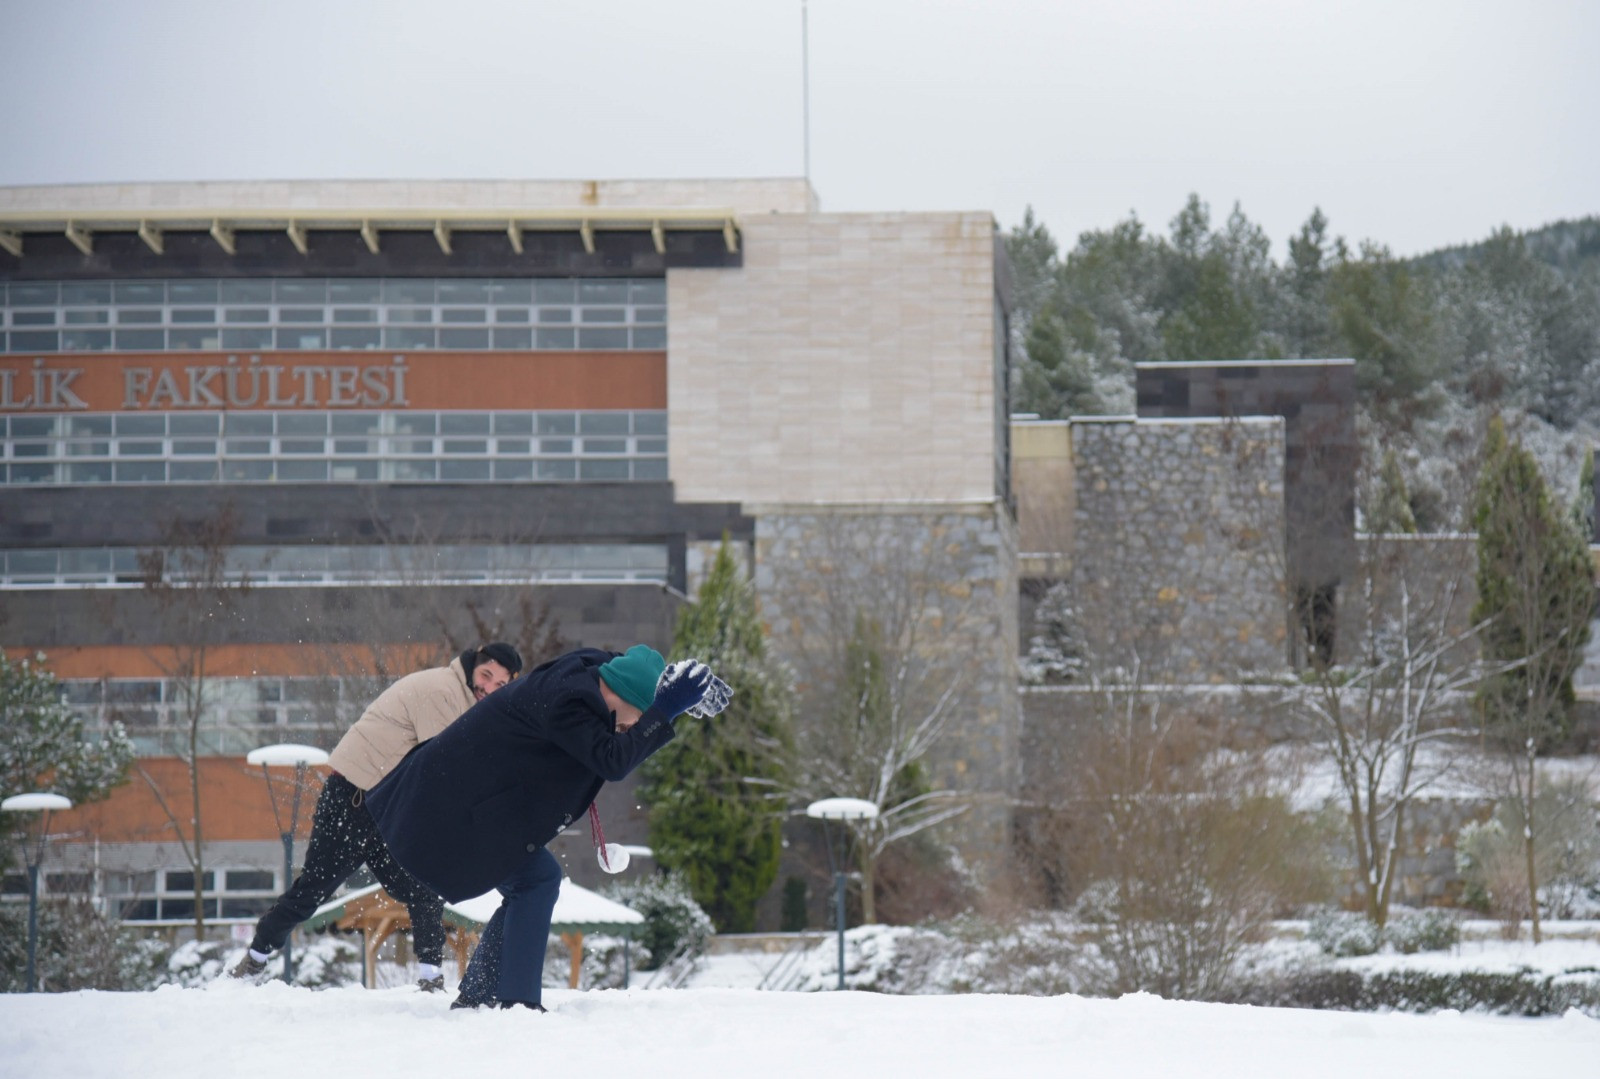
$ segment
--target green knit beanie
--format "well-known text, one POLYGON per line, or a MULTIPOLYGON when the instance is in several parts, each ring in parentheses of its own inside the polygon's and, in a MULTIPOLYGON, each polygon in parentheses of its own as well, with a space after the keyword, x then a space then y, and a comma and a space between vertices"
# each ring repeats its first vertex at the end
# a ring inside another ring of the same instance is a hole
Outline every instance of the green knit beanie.
POLYGON ((599 667, 599 674, 618 696, 643 712, 653 704, 658 681, 665 667, 665 661, 657 651, 645 645, 640 644, 631 647, 622 655, 614 658, 599 667))

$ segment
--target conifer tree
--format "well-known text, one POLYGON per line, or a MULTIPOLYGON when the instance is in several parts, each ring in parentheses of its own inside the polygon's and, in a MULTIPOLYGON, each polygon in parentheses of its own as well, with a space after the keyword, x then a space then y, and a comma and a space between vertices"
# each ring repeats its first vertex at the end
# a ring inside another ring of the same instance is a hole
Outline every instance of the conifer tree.
POLYGON ((1580 472, 1579 482, 1572 509, 1572 515, 1581 537, 1585 543, 1597 542, 1595 530, 1596 524, 1596 512, 1595 457, 1594 451, 1591 447, 1586 452, 1580 472))
POLYGON ((777 667, 768 658, 765 634, 758 616, 754 591, 725 539, 695 603, 681 611, 674 639, 673 656, 701 659, 732 687, 734 693, 725 712, 708 720, 686 715, 678 720, 678 737, 644 765, 641 794, 648 804, 651 846, 660 865, 685 877, 694 898, 722 932, 745 932, 753 928, 756 904, 776 879, 781 848, 780 828, 784 810, 779 770, 790 745, 787 690, 777 667))
POLYGON ((1396 454, 1391 450, 1385 452, 1380 471, 1378 496, 1369 518, 1366 531, 1373 534, 1412 534, 1418 531, 1416 520, 1411 508, 1406 485, 1396 454))

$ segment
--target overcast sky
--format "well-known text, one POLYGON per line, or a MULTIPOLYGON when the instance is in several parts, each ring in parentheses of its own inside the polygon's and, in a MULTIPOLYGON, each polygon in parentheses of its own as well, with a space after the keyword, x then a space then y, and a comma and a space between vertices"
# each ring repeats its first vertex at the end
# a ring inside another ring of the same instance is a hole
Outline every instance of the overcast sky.
MULTIPOLYGON (((811 177, 826 211, 987 209, 1010 228, 1029 204, 1063 244, 1131 213, 1162 231, 1192 190, 1222 219, 1235 201, 1269 233, 1280 261, 1288 238, 1318 205, 1340 236, 1377 239, 1402 255, 1481 238, 1502 223, 1521 229, 1600 212, 1600 2, 1567 0, 809 0, 811 177)), ((179 179, 358 178, 609 178, 802 175, 804 160, 800 0, 0 0, 0 184, 179 179)))

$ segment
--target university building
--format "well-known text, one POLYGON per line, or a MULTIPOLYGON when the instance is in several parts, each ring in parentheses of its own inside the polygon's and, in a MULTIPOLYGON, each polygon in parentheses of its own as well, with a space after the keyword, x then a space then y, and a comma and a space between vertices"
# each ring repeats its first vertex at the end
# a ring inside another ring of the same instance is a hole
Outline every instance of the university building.
MULTIPOLYGON (((1005 857, 1018 758, 1016 539, 1010 475, 1006 279, 997 226, 989 213, 822 214, 807 182, 775 181, 184 183, 0 188, 0 642, 12 657, 42 652, 76 708, 96 722, 122 721, 140 749, 142 771, 108 801, 63 815, 53 860, 58 891, 94 893, 130 920, 172 925, 192 918, 192 879, 179 824, 152 792, 188 790, 180 755, 195 725, 204 788, 208 915, 250 921, 285 884, 267 789, 243 754, 280 741, 330 746, 385 682, 483 638, 512 639, 532 665, 554 646, 670 646, 674 620, 724 536, 750 564, 779 655, 801 656, 818 631, 819 582, 853 589, 837 549, 925 553, 948 583, 919 604, 938 625, 962 667, 952 698, 960 714, 930 765, 933 782, 989 796, 959 824, 957 842, 979 864, 1005 857)), ((646 839, 630 786, 601 798, 612 838, 646 839)), ((594 871, 587 835, 569 837, 568 871, 586 881, 594 871)))

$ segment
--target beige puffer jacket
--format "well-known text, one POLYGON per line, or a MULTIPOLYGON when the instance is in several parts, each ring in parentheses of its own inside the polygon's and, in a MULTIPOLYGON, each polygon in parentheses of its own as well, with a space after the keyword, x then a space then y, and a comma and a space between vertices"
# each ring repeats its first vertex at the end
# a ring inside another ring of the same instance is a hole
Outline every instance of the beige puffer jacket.
POLYGON ((446 667, 423 670, 401 678, 376 698, 341 739, 329 757, 332 767, 364 792, 375 786, 414 746, 440 733, 475 703, 459 656, 446 667))

